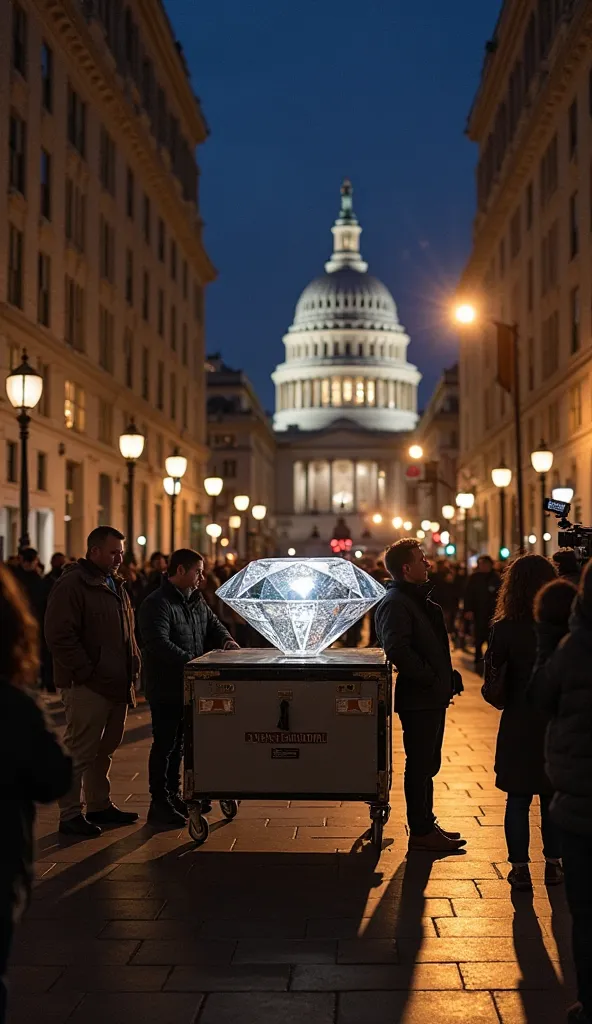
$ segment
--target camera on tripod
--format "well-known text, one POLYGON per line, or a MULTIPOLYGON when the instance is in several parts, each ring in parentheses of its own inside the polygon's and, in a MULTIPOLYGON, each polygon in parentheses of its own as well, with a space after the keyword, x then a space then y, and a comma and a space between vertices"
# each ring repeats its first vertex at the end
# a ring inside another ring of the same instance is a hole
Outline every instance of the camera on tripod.
POLYGON ((570 503, 547 497, 544 501, 544 510, 554 514, 559 521, 558 544, 560 548, 573 548, 580 564, 584 565, 592 556, 592 527, 584 527, 580 524, 572 524, 567 517, 571 508, 570 503))

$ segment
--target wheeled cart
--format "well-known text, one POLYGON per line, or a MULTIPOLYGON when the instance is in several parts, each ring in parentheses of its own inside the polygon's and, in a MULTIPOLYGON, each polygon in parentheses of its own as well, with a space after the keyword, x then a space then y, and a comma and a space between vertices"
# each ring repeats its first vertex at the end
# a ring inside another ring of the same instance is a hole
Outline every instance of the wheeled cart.
POLYGON ((389 797, 392 775, 392 672, 381 650, 335 649, 313 657, 293 657, 272 649, 250 649, 224 652, 212 652, 189 663, 185 669, 185 748, 184 797, 190 808, 189 832, 196 843, 204 843, 209 832, 205 813, 213 799, 219 800, 223 814, 229 818, 236 814, 238 801, 252 799, 335 800, 367 802, 370 806, 371 842, 381 848, 383 829, 390 814, 389 797))

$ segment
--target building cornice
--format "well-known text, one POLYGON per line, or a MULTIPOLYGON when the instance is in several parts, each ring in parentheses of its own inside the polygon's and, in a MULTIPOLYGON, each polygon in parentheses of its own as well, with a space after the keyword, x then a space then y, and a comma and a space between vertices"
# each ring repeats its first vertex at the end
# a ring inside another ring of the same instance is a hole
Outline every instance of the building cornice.
POLYGON ((495 116, 500 94, 503 90, 515 56, 515 45, 517 41, 520 46, 530 13, 529 5, 522 0, 517 0, 511 3, 505 3, 500 13, 494 32, 492 41, 496 44, 496 51, 486 58, 480 81, 467 121, 467 134, 472 141, 478 141, 486 131, 495 116))
POLYGON ((134 111, 121 86, 119 77, 105 47, 105 53, 100 53, 92 33, 76 0, 34 0, 46 25, 50 27, 64 49, 75 61, 78 76, 85 79, 89 95, 93 97, 93 104, 103 108, 111 123, 116 123, 142 167, 144 180, 150 183, 159 199, 178 240, 189 258, 203 285, 216 279, 216 271, 206 252, 201 239, 202 224, 195 204, 183 201, 179 185, 158 156, 157 144, 143 119, 134 111))

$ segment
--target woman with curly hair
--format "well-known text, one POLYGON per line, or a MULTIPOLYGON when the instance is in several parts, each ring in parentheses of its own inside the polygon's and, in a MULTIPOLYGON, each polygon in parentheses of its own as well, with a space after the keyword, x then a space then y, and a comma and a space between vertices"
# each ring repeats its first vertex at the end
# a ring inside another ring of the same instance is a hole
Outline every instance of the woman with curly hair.
POLYGON ((511 868, 508 878, 510 885, 517 890, 530 890, 532 885, 529 867, 529 812, 534 795, 539 795, 544 856, 546 860, 545 884, 561 883, 562 875, 558 832, 549 815, 549 806, 553 790, 544 770, 544 745, 547 717, 528 702, 527 691, 537 652, 537 639, 534 616, 534 605, 537 594, 544 585, 557 577, 556 569, 550 561, 540 555, 528 554, 515 559, 506 569, 498 595, 486 660, 504 679, 504 705, 499 726, 495 760, 496 786, 507 794, 504 828, 511 868))
POLYGON ((0 1024, 5 1021, 6 1007, 5 975, 14 926, 27 906, 31 885, 33 857, 34 802, 49 803, 68 791, 71 780, 71 759, 65 755, 52 731, 47 727, 42 711, 27 688, 35 684, 39 668, 38 647, 38 626, 12 573, 0 565, 0 818, 3 827, 0 848, 0 1024))

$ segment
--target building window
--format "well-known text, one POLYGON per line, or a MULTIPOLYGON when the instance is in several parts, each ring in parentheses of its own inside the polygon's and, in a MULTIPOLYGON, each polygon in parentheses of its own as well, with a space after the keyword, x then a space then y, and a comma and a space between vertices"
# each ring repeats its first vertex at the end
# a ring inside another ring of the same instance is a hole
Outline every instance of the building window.
POLYGON ((156 406, 160 411, 164 411, 164 363, 159 360, 157 367, 157 391, 156 406))
POLYGON ((568 146, 569 160, 577 159, 578 135, 578 108, 577 101, 575 98, 569 108, 568 123, 568 146))
POLYGON ((41 77, 42 105, 45 110, 51 113, 53 108, 53 52, 46 42, 43 42, 41 48, 41 77))
POLYGON ((66 274, 65 279, 65 318, 64 341, 78 351, 84 351, 84 328, 85 300, 84 289, 80 286, 70 277, 66 274))
POLYGON ((555 401, 550 404, 548 412, 548 439, 551 444, 557 443, 560 439, 560 424, 559 405, 558 401, 555 401))
POLYGON ((79 153, 84 159, 86 147, 86 105, 69 84, 68 89, 67 128, 68 141, 79 153))
POLYGON ((10 441, 6 441, 6 478, 8 483, 18 483, 18 446, 16 442, 10 441))
POLYGON ((149 322, 149 294, 150 288, 149 275, 147 271, 143 271, 142 310, 142 317, 145 322, 149 322))
POLYGON ((39 323, 46 327, 50 326, 51 277, 51 259, 46 253, 38 252, 38 277, 37 300, 37 318, 39 323))
POLYGON ((172 280, 175 281, 177 280, 177 246, 174 240, 171 243, 171 249, 170 253, 171 259, 170 271, 172 280))
POLYGON ((101 126, 100 135, 100 165, 99 170, 101 183, 104 189, 113 196, 115 196, 116 186, 116 151, 115 144, 109 134, 103 126, 101 126))
POLYGON ((47 491, 47 455, 43 452, 37 452, 36 483, 36 489, 39 491, 47 491))
POLYGON ((186 260, 183 260, 182 279, 182 285, 183 299, 187 301, 188 295, 188 265, 186 260))
POLYGON ((37 369, 43 380, 43 389, 40 401, 36 409, 40 416, 49 417, 51 414, 51 386, 50 369, 49 364, 45 364, 40 360, 38 360, 37 369))
POLYGON ((112 313, 100 304, 99 309, 99 365, 108 372, 112 373, 114 365, 114 317, 112 313))
POLYGON ((183 386, 182 391, 182 427, 187 429, 188 425, 188 391, 186 386, 183 386))
POLYGON ((188 333, 187 324, 183 322, 182 329, 182 349, 181 358, 183 366, 188 366, 188 333))
POLYGON ((194 318, 197 323, 201 324, 203 320, 203 290, 198 284, 194 284, 193 293, 193 306, 194 318))
POLYGON ((541 160, 539 172, 540 180, 540 199, 541 207, 545 207, 556 190, 558 185, 558 151, 557 136, 556 133, 550 142, 541 160))
POLYGON ((157 327, 158 333, 161 337, 164 335, 165 326, 164 322, 165 318, 165 298, 163 289, 158 289, 157 327))
POLYGON ((27 17, 25 12, 18 2, 13 0, 12 5, 12 67, 26 79, 27 47, 27 17))
POLYGON ((225 478, 236 478, 237 472, 237 464, 236 460, 224 460, 222 464, 222 476, 225 478))
POLYGON ((513 214, 510 225, 510 254, 512 259, 516 258, 520 251, 521 243, 521 211, 519 206, 513 214))
POLYGON ((570 258, 574 258, 577 254, 579 249, 579 236, 578 213, 578 194, 576 190, 570 198, 569 209, 569 227, 570 249, 570 258))
POLYGON ((129 306, 133 306, 134 298, 134 275, 133 254, 132 250, 128 249, 126 251, 126 266, 125 287, 126 301, 129 306))
POLYGON ((150 245, 151 237, 151 204, 148 196, 144 195, 143 200, 143 232, 144 240, 147 245, 150 245))
POLYGON ((149 351, 146 345, 142 349, 141 372, 141 388, 142 398, 149 401, 149 372, 150 366, 149 351))
POLYGON ((374 406, 376 401, 375 388, 375 380, 366 380, 366 404, 370 406, 374 406))
POLYGON ((499 244, 499 271, 501 277, 505 272, 505 241, 506 240, 502 239, 499 244))
POLYGON ((175 373, 170 373, 170 416, 172 420, 176 420, 177 412, 177 385, 175 373))
POLYGON ((80 386, 73 382, 65 380, 64 407, 64 419, 66 428, 74 431, 80 433, 84 432, 86 423, 85 414, 85 392, 80 386))
POLYGON ((533 312, 534 300, 534 275, 533 260, 529 258, 527 266, 527 307, 529 312, 533 312))
POLYGON ((162 546, 163 527, 162 505, 157 503, 154 507, 155 519, 155 546, 157 550, 161 550, 162 546))
POLYGON ((164 440, 162 434, 157 434, 156 439, 156 461, 157 467, 162 468, 164 465, 164 440))
POLYGON ((66 239, 80 252, 84 252, 85 244, 86 212, 86 196, 71 179, 67 177, 65 195, 65 227, 66 239))
POLYGON ((9 303, 19 308, 23 307, 23 234, 10 224, 9 230, 7 299, 9 303))
POLYGON ((98 440, 111 446, 113 442, 113 406, 102 398, 99 398, 98 440))
POLYGON ((162 218, 158 218, 158 239, 157 246, 158 258, 161 262, 165 263, 165 226, 162 218))
POLYGON ((115 235, 114 228, 101 216, 100 220, 99 237, 99 264, 101 277, 113 284, 115 275, 115 235))
POLYGON ((528 362, 527 377, 527 381, 528 391, 533 391, 535 384, 535 374, 534 351, 534 339, 530 337, 527 343, 527 358, 528 362))
POLYGON ((9 187, 25 196, 26 178, 26 122, 14 111, 10 114, 9 127, 9 187))
POLYGON ((124 375, 125 385, 130 388, 133 388, 134 366, 134 343, 133 334, 130 328, 126 328, 124 332, 124 375))
POLYGON ((43 148, 41 149, 40 172, 40 215, 50 222, 51 219, 51 155, 43 148))
POLYGON ((132 220, 134 219, 135 205, 135 182, 134 175, 131 169, 128 166, 126 177, 126 207, 127 217, 132 220))
POLYGON ((582 385, 579 383, 569 390, 569 415, 568 426, 570 434, 574 432, 580 428, 582 424, 582 385))
POLYGON ((527 231, 531 229, 533 220, 533 183, 530 182, 526 190, 525 214, 526 226, 527 231))
POLYGON ((142 101, 144 109, 152 121, 154 97, 154 74, 152 62, 148 58, 144 58, 142 62, 142 74, 141 78, 142 94, 142 101))
POLYGON ((541 294, 544 295, 552 288, 556 287, 558 280, 558 268, 559 262, 558 257, 559 239, 558 224, 556 220, 543 238, 541 245, 541 294))
POLYGON ((571 353, 574 354, 579 351, 581 338, 580 335, 580 296, 578 287, 574 287, 570 292, 570 321, 571 353))
POLYGON ((98 525, 109 525, 112 521, 111 515, 112 495, 112 481, 110 476, 100 472, 99 477, 98 512, 98 525))
POLYGON ((170 342, 172 351, 176 351, 177 347, 177 314, 176 307, 172 304, 170 312, 170 342))
POLYGON ((545 380, 558 370, 559 360, 559 313, 556 311, 543 321, 542 326, 542 378, 545 380))

